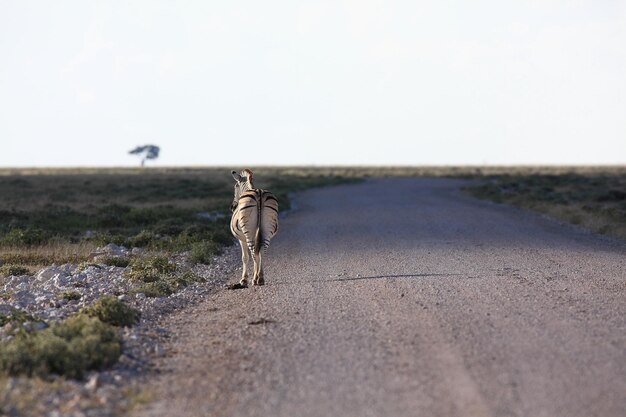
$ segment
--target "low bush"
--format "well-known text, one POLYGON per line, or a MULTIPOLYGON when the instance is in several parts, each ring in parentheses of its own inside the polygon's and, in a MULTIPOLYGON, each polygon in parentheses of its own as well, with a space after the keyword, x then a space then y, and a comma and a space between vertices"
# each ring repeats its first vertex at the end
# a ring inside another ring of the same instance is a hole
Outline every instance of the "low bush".
POLYGON ((175 288, 171 284, 171 283, 165 280, 161 280, 157 281, 144 283, 134 288, 130 293, 133 294, 142 293, 148 297, 154 297, 152 298, 168 296, 175 292, 175 288))
POLYGON ((209 264, 214 257, 220 253, 220 244, 214 241, 206 241, 193 244, 191 250, 189 258, 192 263, 196 264, 200 263, 203 264, 209 264))
POLYGON ((105 296, 90 306, 83 309, 81 312, 89 316, 96 317, 104 322, 114 326, 131 326, 138 322, 140 316, 140 312, 124 303, 114 296, 105 296))
POLYGON ((16 309, 12 309, 9 314, 0 314, 0 327, 2 327, 8 323, 13 322, 22 323, 30 321, 41 321, 41 320, 21 310, 16 309))
POLYGON ((66 291, 59 294, 61 298, 62 298, 69 301, 75 300, 79 300, 82 296, 79 292, 75 291, 66 291))
POLYGON ((45 378, 52 374, 64 375, 70 378, 82 378, 85 372, 91 370, 100 370, 110 366, 117 362, 122 350, 121 340, 113 326, 103 322, 96 317, 91 317, 85 314, 78 314, 46 329, 30 333, 21 330, 12 340, 0 345, 0 370, 4 373, 11 375, 20 375, 37 376, 45 378))
POLYGON ((155 282, 162 278, 163 276, 174 272, 176 268, 176 265, 170 261, 166 256, 155 256, 151 257, 140 258, 133 260, 130 264, 130 269, 127 273, 127 276, 131 279, 138 281, 149 282, 155 282))
POLYGON ((98 260, 100 263, 109 266, 122 267, 126 267, 130 264, 130 259, 126 257, 120 256, 106 256, 98 260))
POLYGON ((142 293, 149 297, 161 297, 168 296, 181 289, 197 282, 204 282, 205 279, 190 271, 186 271, 179 274, 172 274, 163 276, 158 280, 150 282, 144 283, 134 288, 131 292, 132 294, 142 293))
POLYGON ((150 245, 159 240, 158 235, 151 231, 146 230, 142 230, 142 231, 133 237, 128 240, 129 246, 140 247, 145 247, 150 245))
POLYGON ((8 246, 28 246, 40 244, 46 241, 51 235, 40 229, 30 228, 23 229, 15 228, 8 231, 3 237, 1 243, 8 246))

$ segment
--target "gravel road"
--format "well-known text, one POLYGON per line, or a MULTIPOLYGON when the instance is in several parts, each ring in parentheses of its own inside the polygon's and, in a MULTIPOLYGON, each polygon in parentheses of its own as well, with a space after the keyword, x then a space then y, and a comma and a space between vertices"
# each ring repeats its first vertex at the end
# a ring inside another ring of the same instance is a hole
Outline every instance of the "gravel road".
POLYGON ((311 190, 297 196, 297 208, 281 221, 280 231, 265 258, 266 286, 233 291, 223 290, 209 296, 207 301, 170 317, 165 325, 173 332, 167 355, 158 364, 161 371, 151 387, 156 401, 136 414, 146 416, 511 416, 623 417, 626 413, 626 245, 521 210, 472 199, 458 191, 463 181, 446 179, 374 179, 361 184, 311 190))

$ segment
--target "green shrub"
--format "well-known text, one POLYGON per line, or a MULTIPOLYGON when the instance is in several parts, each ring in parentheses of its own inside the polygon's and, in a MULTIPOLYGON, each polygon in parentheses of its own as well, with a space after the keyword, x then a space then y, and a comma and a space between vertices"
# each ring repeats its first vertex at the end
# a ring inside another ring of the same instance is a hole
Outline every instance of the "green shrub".
POLYGON ((122 267, 126 267, 130 264, 130 259, 126 257, 120 256, 106 256, 99 259, 99 263, 109 266, 122 267))
POLYGON ((165 275, 169 274, 175 271, 176 265, 169 261, 169 259, 165 256, 154 256, 152 257, 140 258, 133 260, 130 264, 130 270, 126 275, 131 279, 146 282, 154 282, 159 280, 165 275))
POLYGON ((148 297, 161 297, 168 296, 175 292, 175 288, 173 286, 169 281, 163 279, 158 281, 148 282, 140 285, 132 290, 131 293, 135 294, 139 293, 143 293, 148 297))
POLYGON ((217 242, 213 241, 206 241, 193 244, 191 250, 189 260, 195 264, 201 263, 204 264, 209 264, 215 255, 218 255, 220 252, 220 246, 217 242))
POLYGON ((99 269, 103 268, 100 265, 92 262, 85 261, 83 262, 82 262, 78 265, 77 270, 78 272, 82 272, 88 268, 90 267, 94 267, 99 269))
POLYGON ((101 321, 95 317, 90 317, 84 314, 77 314, 47 329, 30 333, 22 331, 17 334, 15 338, 0 345, 0 371, 10 375, 22 375, 46 377, 50 374, 58 374, 73 378, 81 378, 86 370, 101 370, 114 364, 118 359, 121 353, 121 341, 114 327, 101 321))
POLYGON ((2 239, 1 244, 9 246, 29 246, 43 243, 51 236, 41 229, 27 228, 26 229, 14 228, 7 232, 2 239))
POLYGON ((148 297, 161 297, 168 296, 181 289, 196 282, 204 282, 204 278, 197 275, 190 271, 186 271, 179 274, 173 274, 162 276, 159 280, 145 283, 134 288, 131 292, 132 294, 143 293, 148 297))
POLYGON ((79 292, 75 291, 66 291, 59 294, 61 298, 62 298, 69 301, 75 300, 79 300, 82 296, 79 292))
POLYGON ((121 301, 114 296, 105 296, 92 305, 83 309, 82 312, 90 316, 98 318, 105 323, 115 326, 131 326, 136 323, 140 317, 140 312, 121 301))
POLYGON ((176 288, 178 290, 197 282, 205 282, 205 279, 189 270, 177 275, 169 277, 168 278, 173 284, 176 288))
POLYGON ((41 320, 21 310, 16 309, 12 309, 8 315, 0 314, 0 328, 10 322, 14 322, 23 323, 29 321, 41 321, 41 320))
POLYGON ((143 230, 133 237, 129 239, 130 246, 141 247, 145 247, 159 240, 158 235, 153 232, 147 230, 143 230))
POLYGON ((30 273, 30 272, 27 268, 20 265, 10 264, 6 264, 1 267, 0 268, 0 276, 4 277, 13 276, 26 275, 30 273))

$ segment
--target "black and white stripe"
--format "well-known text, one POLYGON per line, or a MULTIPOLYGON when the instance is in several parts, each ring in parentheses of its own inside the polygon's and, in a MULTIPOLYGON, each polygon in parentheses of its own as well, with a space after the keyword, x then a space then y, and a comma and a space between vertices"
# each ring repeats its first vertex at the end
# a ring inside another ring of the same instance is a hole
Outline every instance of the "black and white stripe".
POLYGON ((249 259, 248 255, 252 254, 254 261, 254 272, 253 284, 263 285, 263 271, 261 261, 262 252, 269 247, 271 240, 278 231, 278 202, 275 196, 268 191, 255 188, 252 181, 253 177, 252 171, 247 169, 238 173, 233 170, 232 174, 236 181, 232 206, 233 213, 231 221, 231 232, 239 240, 242 250, 242 261, 244 265, 244 269, 241 282, 245 285, 247 277, 247 263, 249 259))

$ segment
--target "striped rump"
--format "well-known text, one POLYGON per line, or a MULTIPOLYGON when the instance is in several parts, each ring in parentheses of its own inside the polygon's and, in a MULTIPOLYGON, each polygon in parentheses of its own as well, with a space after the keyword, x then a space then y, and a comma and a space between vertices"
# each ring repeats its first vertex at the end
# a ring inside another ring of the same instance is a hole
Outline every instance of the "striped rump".
POLYGON ((278 203, 276 197, 271 193, 267 191, 259 189, 253 189, 243 193, 239 198, 237 205, 233 213, 231 224, 231 232, 240 240, 246 242, 249 249, 252 253, 258 253, 269 246, 271 240, 276 233, 278 228, 278 203))

